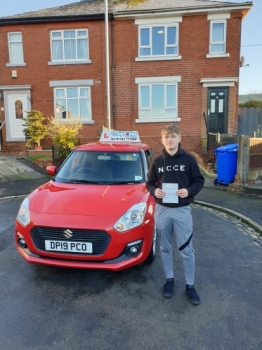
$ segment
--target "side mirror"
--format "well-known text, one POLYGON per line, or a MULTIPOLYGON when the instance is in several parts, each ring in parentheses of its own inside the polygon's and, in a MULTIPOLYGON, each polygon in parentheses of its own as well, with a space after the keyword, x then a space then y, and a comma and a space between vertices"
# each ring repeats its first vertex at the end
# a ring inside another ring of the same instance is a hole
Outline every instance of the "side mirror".
POLYGON ((47 174, 54 175, 55 175, 57 171, 56 170, 56 166, 47 166, 46 169, 47 174))

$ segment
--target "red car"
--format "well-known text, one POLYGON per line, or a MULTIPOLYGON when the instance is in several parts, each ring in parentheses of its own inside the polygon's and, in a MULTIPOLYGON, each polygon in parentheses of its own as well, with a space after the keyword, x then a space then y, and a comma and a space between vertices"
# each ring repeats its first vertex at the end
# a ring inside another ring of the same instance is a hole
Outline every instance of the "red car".
POLYGON ((15 232, 15 240, 18 251, 30 263, 77 268, 119 270, 139 264, 145 261, 151 263, 155 257, 157 233, 154 224, 154 212, 155 202, 146 189, 145 184, 148 169, 155 156, 153 150, 147 145, 140 142, 137 132, 103 131, 100 141, 77 147, 68 157, 57 173, 54 166, 47 167, 47 172, 54 176, 51 181, 41 186, 30 194, 22 203, 16 219, 15 232))

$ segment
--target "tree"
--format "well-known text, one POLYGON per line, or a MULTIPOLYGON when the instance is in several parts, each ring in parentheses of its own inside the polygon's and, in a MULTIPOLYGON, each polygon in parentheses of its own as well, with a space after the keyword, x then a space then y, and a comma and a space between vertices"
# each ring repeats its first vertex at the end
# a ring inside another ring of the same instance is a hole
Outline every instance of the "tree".
POLYGON ((23 119, 24 122, 23 127, 24 125, 23 134, 24 132, 26 138, 31 144, 34 148, 34 145, 40 146, 40 141, 45 138, 48 134, 48 126, 45 124, 46 118, 43 113, 38 110, 33 110, 29 111, 26 111, 27 116, 23 119))

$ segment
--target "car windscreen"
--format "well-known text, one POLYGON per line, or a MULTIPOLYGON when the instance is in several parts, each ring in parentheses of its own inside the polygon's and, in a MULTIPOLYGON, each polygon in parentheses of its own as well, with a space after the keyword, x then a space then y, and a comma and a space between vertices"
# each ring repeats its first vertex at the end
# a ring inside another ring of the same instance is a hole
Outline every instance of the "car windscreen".
POLYGON ((75 150, 68 158, 62 166, 55 178, 55 182, 80 183, 116 184, 135 183, 140 183, 145 181, 143 171, 141 157, 139 152, 103 152, 93 151, 75 150))

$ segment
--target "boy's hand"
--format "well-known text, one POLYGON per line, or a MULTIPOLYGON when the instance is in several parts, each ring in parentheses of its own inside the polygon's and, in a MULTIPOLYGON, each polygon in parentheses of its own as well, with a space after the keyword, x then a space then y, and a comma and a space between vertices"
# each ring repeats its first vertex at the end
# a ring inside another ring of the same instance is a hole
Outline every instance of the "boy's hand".
POLYGON ((158 188, 155 190, 155 196, 158 198, 163 198, 165 195, 165 193, 162 189, 158 188))
POLYGON ((178 189, 180 190, 176 191, 176 193, 179 197, 184 198, 188 197, 188 190, 184 188, 182 189, 178 189))

